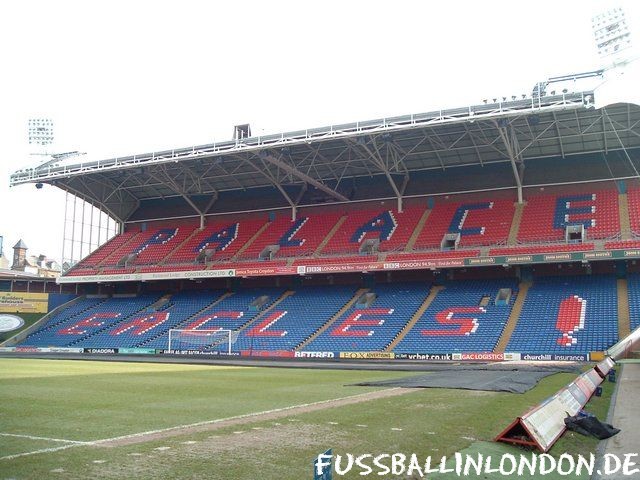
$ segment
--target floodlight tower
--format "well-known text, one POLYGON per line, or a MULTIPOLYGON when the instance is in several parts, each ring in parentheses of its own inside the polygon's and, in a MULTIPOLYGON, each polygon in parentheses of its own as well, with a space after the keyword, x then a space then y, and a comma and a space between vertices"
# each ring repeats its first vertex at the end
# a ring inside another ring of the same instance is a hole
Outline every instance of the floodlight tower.
POLYGON ((632 50, 632 39, 627 17, 624 10, 620 7, 615 7, 592 17, 592 29, 594 36, 598 53, 601 59, 606 62, 611 62, 615 65, 629 61, 632 50))
POLYGON ((636 34, 640 25, 633 23, 638 21, 637 15, 629 16, 629 12, 634 12, 633 7, 637 8, 637 5, 627 4, 628 12, 619 6, 611 8, 592 17, 592 30, 594 35, 595 45, 600 58, 604 81, 597 89, 595 108, 600 108, 618 102, 635 103, 640 105, 640 92, 637 87, 640 76, 640 66, 636 34))
POLYGON ((40 118, 30 118, 28 121, 28 142, 30 146, 33 146, 39 150, 31 153, 34 155, 40 155, 44 156, 48 155, 47 151, 47 147, 53 144, 54 140, 54 121, 50 118, 38 117, 40 118))

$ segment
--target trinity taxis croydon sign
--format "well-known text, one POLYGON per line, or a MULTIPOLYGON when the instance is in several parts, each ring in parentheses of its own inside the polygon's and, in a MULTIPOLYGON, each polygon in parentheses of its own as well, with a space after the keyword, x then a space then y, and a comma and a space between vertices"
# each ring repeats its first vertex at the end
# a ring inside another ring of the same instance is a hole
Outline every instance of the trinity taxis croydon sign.
MULTIPOLYGON (((360 262, 348 262, 337 264, 286 266, 271 266, 242 268, 242 263, 235 264, 237 268, 168 272, 135 273, 107 275, 63 276, 56 279, 57 283, 81 283, 138 281, 178 279, 194 279, 236 277, 249 277, 287 275, 303 275, 357 272, 454 268, 494 265, 509 265, 569 262, 640 258, 640 248, 623 250, 576 252, 565 252, 538 254, 490 256, 459 258, 443 258, 425 259, 425 253, 421 253, 419 260, 408 253, 405 259, 390 262, 366 261, 366 257, 360 262)), ((438 251, 438 256, 443 253, 438 251)))

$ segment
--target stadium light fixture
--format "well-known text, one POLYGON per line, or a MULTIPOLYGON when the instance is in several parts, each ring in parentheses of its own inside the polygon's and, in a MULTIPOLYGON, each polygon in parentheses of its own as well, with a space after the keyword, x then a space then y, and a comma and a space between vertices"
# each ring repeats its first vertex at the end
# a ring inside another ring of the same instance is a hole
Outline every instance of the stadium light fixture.
POLYGON ((35 145, 46 146, 52 144, 54 140, 54 124, 52 119, 48 118, 32 118, 28 120, 28 141, 30 145, 35 145))

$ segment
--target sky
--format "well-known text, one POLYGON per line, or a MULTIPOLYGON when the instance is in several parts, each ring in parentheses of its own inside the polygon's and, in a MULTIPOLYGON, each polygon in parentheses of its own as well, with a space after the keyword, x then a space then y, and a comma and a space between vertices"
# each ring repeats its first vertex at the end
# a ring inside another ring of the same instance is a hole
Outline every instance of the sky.
MULTIPOLYGON (((11 256, 11 247, 22 237, 32 254, 42 253, 60 260, 62 251, 65 195, 47 184, 41 191, 30 185, 8 188, 10 172, 38 163, 27 143, 27 119, 35 117, 53 118, 55 124, 55 152, 78 150, 95 159, 229 140, 235 124, 250 123, 255 135, 476 104, 487 98, 530 93, 535 83, 553 76, 590 70, 600 67, 591 30, 591 16, 615 6, 623 6, 632 25, 639 25, 640 8, 632 0, 442 1, 266 1, 218 2, 196 1, 49 1, 7 2, 0 18, 0 145, 0 236, 4 237, 5 256, 11 256)), ((636 43, 640 42, 640 31, 631 31, 636 43)))

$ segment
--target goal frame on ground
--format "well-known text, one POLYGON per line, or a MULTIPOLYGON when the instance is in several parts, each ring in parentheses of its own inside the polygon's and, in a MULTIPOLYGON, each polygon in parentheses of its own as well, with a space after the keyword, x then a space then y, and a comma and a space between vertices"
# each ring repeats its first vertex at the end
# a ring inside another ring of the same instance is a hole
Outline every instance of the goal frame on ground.
POLYGON ((187 332, 207 334, 222 333, 227 333, 227 343, 228 347, 227 354, 231 355, 232 351, 233 335, 234 331, 229 329, 170 329, 168 337, 168 350, 171 351, 172 349, 172 334, 176 332, 187 332))

